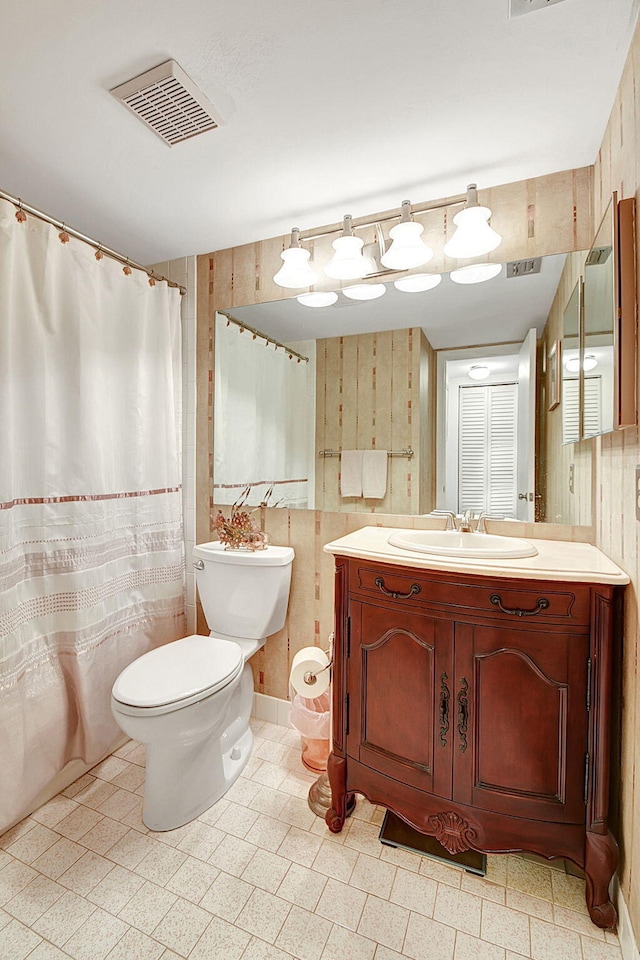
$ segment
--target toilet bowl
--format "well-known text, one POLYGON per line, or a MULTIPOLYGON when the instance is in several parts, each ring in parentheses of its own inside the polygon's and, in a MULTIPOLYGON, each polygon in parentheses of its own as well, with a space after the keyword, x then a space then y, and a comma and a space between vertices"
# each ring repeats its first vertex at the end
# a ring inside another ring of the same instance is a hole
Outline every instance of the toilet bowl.
POLYGON ((123 670, 112 687, 111 708, 118 725, 128 736, 147 744, 143 821, 153 831, 173 830, 198 816, 224 795, 249 760, 253 739, 249 724, 253 699, 253 674, 247 659, 263 646, 267 636, 281 629, 285 621, 294 551, 287 547, 270 547, 260 552, 228 551, 216 542, 194 546, 193 554, 199 592, 211 634, 186 637, 145 653, 123 670))

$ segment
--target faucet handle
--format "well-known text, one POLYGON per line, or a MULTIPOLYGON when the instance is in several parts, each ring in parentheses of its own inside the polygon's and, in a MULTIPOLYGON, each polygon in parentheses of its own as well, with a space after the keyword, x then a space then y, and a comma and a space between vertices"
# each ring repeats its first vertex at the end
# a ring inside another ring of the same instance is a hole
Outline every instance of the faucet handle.
POLYGON ((486 520, 501 520, 505 519, 505 515, 494 515, 483 511, 479 516, 477 523, 476 530, 477 533, 486 534, 486 520))
POLYGON ((457 528, 456 519, 456 514, 452 511, 448 511, 434 508, 428 516, 436 518, 446 518, 446 523, 445 530, 454 530, 457 528))

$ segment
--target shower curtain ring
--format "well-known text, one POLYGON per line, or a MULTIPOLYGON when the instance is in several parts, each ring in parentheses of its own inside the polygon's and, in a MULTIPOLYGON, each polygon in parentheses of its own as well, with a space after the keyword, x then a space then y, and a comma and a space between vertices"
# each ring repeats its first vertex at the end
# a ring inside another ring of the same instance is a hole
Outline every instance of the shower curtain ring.
POLYGON ((132 271, 132 270, 129 264, 129 259, 128 257, 126 263, 123 269, 123 273, 127 276, 131 275, 132 271))
POLYGON ((104 255, 102 251, 102 246, 100 243, 94 255, 96 260, 99 261, 103 260, 104 255))
POLYGON ((66 230, 65 224, 63 221, 61 232, 60 230, 59 237, 60 241, 63 245, 70 241, 70 237, 66 230))
POLYGON ((27 217, 23 209, 22 210, 21 198, 18 198, 18 208, 15 214, 15 219, 20 223, 27 221, 27 217))

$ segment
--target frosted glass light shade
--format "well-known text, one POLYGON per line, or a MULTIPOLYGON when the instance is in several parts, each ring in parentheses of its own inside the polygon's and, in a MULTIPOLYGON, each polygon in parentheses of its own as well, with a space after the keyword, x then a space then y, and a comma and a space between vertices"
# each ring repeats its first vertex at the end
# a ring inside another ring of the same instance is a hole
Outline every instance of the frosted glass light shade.
MULTIPOLYGON (((565 368, 572 373, 577 373, 580 369, 580 359, 578 355, 569 357, 565 361, 565 368)), ((598 365, 598 361, 594 355, 588 355, 584 357, 582 368, 586 372, 593 370, 598 365)))
POLYGON ((297 301, 301 304, 310 307, 317 308, 329 306, 335 303, 338 298, 338 294, 334 292, 328 292, 318 291, 300 295, 296 297, 297 301))
POLYGON ((502 237, 490 227, 487 221, 491 215, 489 208, 481 206, 470 206, 460 211, 454 216, 453 220, 457 228, 452 238, 444 246, 444 251, 447 256, 457 259, 464 259, 476 257, 490 252, 498 247, 502 241, 502 237))
POLYGON ((332 278, 344 280, 359 279, 365 276, 368 271, 368 265, 362 254, 363 240, 355 236, 340 236, 333 241, 332 246, 335 251, 334 255, 325 268, 325 273, 332 278))
POLYGON ((482 282, 489 280, 497 276, 502 271, 502 265, 498 264, 493 264, 485 263, 483 264, 476 264, 461 268, 450 273, 450 277, 453 282, 460 284, 470 284, 482 282))
POLYGON ((411 269, 426 264, 433 256, 433 251, 424 242, 421 238, 424 228, 422 224, 412 221, 405 221, 398 224, 391 229, 389 234, 392 239, 392 244, 381 258, 382 264, 389 269, 411 269))
POLYGON ((342 290, 342 293, 350 299, 363 301, 376 299, 382 296, 386 293, 386 286, 382 283, 376 284, 360 284, 347 287, 342 290))
POLYGON ((440 274, 415 274, 411 276, 402 278, 394 281, 394 286, 399 290, 403 292, 420 292, 427 291, 434 288, 441 283, 442 277, 440 274))
POLYGON ((472 366, 469 370, 467 375, 470 378, 477 381, 485 379, 490 375, 490 368, 484 364, 478 364, 472 366))
POLYGON ((289 247, 280 254, 283 261, 283 265, 273 278, 275 283, 285 288, 296 288, 312 286, 318 279, 318 274, 309 266, 310 251, 300 247, 289 247))

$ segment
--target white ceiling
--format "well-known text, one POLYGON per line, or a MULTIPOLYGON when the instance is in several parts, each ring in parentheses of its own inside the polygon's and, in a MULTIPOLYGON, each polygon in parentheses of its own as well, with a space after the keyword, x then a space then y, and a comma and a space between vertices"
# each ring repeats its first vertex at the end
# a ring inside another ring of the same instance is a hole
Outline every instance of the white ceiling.
POLYGON ((341 219, 346 211, 358 216, 396 206, 405 198, 421 201, 463 191, 469 181, 488 186, 594 162, 632 35, 637 0, 567 0, 510 21, 507 0, 276 0, 135 0, 5 0, 2 12, 2 55, 0 59, 0 187, 142 262, 151 263, 225 247, 341 219), (177 60, 227 120, 227 125, 170 149, 107 92, 113 87, 171 57, 177 60))

